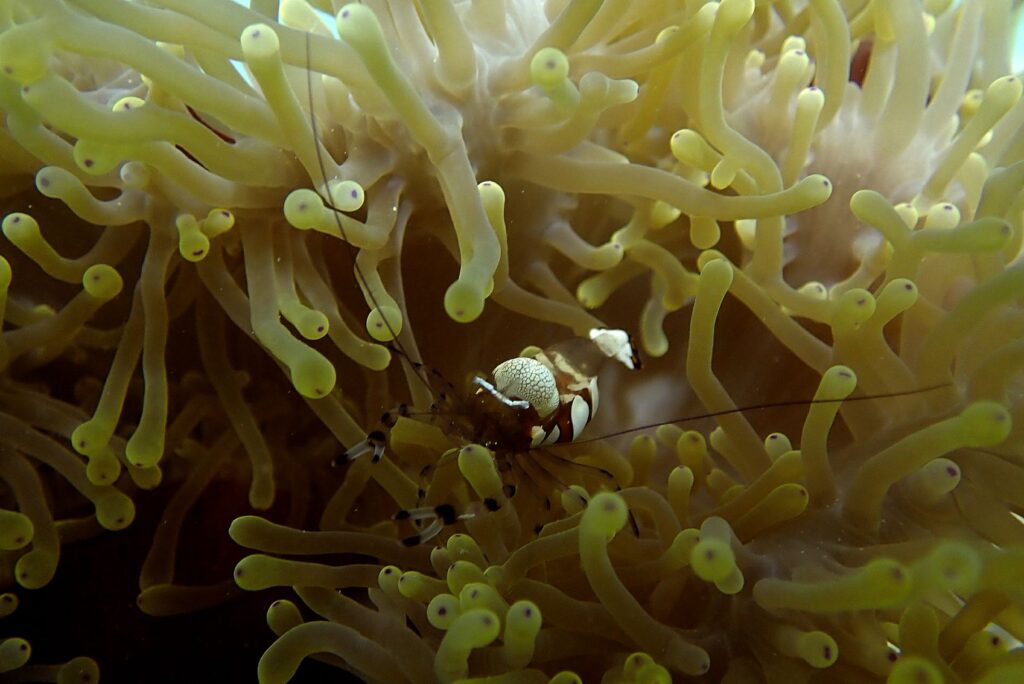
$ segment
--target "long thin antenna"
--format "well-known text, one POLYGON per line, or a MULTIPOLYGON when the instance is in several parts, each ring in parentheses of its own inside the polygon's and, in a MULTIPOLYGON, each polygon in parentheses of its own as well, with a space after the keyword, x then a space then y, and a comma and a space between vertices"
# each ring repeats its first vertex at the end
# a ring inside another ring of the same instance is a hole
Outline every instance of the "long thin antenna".
MULTIPOLYGON (((313 179, 315 190, 331 213, 351 261, 358 284, 368 297, 374 308, 379 312, 381 307, 360 268, 357 259, 355 248, 349 241, 339 215, 341 211, 333 205, 330 195, 323 155, 320 144, 313 101, 313 82, 311 66, 311 49, 310 32, 305 32, 306 79, 307 91, 309 99, 310 121, 313 145, 321 177, 320 185, 313 179)), ((380 317, 394 344, 387 344, 388 348, 399 353, 412 367, 413 373, 433 396, 435 390, 428 380, 421 374, 422 364, 413 360, 405 349, 387 317, 381 313, 380 317)))
POLYGON ((567 446, 571 444, 578 445, 635 433, 666 425, 682 423, 748 412, 780 408, 809 406, 819 404, 849 403, 853 402, 894 398, 916 395, 950 387, 953 383, 943 383, 928 387, 882 394, 851 397, 843 399, 831 399, 791 400, 758 404, 687 416, 671 420, 654 422, 615 432, 582 440, 548 446, 567 446))

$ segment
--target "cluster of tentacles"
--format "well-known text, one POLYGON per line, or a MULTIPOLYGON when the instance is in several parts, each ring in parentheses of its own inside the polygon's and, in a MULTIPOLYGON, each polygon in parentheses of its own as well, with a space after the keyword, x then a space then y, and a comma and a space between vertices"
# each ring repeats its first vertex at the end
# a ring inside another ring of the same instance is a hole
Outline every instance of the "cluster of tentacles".
MULTIPOLYGON (((0 172, 4 176, 0 290, 0 673, 12 681, 95 682, 110 656, 88 633, 98 616, 84 609, 66 623, 67 595, 118 605, 110 585, 137 597, 120 649, 162 616, 257 606, 269 625, 256 667, 261 682, 284 682, 317 660, 372 681, 660 681, 999 682, 1024 677, 1024 462, 1021 370, 1024 366, 1024 103, 1010 62, 1016 13, 1010 0, 721 0, 368 0, 348 5, 290 0, 0 0, 0 172), (601 376, 601 411, 586 441, 553 454, 513 454, 458 442, 427 415, 439 399, 408 361, 426 361, 455 385, 532 345, 544 346, 603 324, 635 330, 649 363, 640 374, 601 376), (383 458, 329 466, 401 401, 413 408, 391 428, 383 458), (402 544, 426 522, 393 519, 398 510, 454 511, 429 545, 402 544), (703 422, 654 424, 710 412, 703 422)), ((173 669, 177 651, 170 641, 147 652, 147 666, 173 669)), ((224 654, 259 637, 222 638, 224 654)))

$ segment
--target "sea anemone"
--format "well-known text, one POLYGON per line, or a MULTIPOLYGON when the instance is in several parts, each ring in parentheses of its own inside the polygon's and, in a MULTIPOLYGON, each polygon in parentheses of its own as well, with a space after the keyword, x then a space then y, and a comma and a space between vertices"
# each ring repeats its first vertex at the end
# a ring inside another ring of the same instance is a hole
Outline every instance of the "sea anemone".
MULTIPOLYGON (((1024 351, 1024 103, 1010 61, 1017 10, 1011 0, 721 0, 369 0, 359 3, 253 0, 251 9, 223 0, 7 0, 0 3, 0 138, 5 204, 0 262, 0 620, 0 671, 15 681, 95 681, 117 651, 132 651, 143 641, 130 627, 105 649, 74 626, 106 620, 102 604, 139 581, 128 622, 149 629, 199 611, 218 636, 210 646, 226 664, 251 639, 263 654, 225 675, 275 683, 339 668, 369 681, 656 681, 1003 682, 1024 678, 1024 451, 1021 446, 1024 351), (636 374, 602 373, 601 413, 578 444, 538 454, 462 443, 434 406, 501 361, 608 324, 636 331, 649 364, 636 374), (340 458, 381 421, 388 430, 383 458, 340 458), (233 606, 260 606, 270 630, 223 623, 233 606), (89 599, 96 604, 42 639, 27 632, 89 599)), ((172 665, 193 627, 171 627, 141 667, 148 681, 183 676, 172 665)))

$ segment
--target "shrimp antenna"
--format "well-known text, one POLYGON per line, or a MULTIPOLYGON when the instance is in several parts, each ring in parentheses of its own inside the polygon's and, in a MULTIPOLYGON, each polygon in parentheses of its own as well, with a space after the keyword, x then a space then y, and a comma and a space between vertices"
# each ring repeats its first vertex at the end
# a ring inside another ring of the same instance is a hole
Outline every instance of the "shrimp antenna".
POLYGON ((646 424, 592 438, 575 441, 567 444, 583 444, 644 431, 664 425, 676 424, 754 411, 760 411, 779 408, 796 407, 823 404, 846 403, 862 401, 895 398, 916 395, 949 387, 953 384, 948 382, 922 388, 881 394, 832 399, 790 400, 784 401, 763 403, 693 415, 670 420, 646 424))
MULTIPOLYGON (((328 191, 328 183, 324 161, 319 139, 317 124, 313 104, 313 82, 311 66, 311 49, 310 32, 305 32, 306 82, 309 99, 310 121, 313 145, 321 177, 319 185, 316 178, 312 179, 317 193, 330 211, 350 257, 358 285, 365 292, 374 308, 380 311, 381 307, 359 266, 355 249, 349 240, 340 217, 341 210, 334 206, 328 191)), ((381 319, 394 343, 386 345, 390 350, 396 352, 412 366, 413 373, 432 395, 434 391, 429 381, 420 374, 423 364, 413 360, 400 341, 397 333, 386 316, 382 314, 381 319)), ((407 314, 402 306, 402 316, 407 314)))

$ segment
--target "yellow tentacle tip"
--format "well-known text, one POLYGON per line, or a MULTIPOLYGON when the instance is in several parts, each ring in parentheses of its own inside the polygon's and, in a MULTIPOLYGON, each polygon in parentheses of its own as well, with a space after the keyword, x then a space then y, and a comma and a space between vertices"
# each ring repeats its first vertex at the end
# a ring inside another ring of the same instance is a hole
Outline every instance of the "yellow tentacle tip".
POLYGON ((95 485, 109 485, 115 482, 121 473, 121 464, 109 446, 108 446, 90 455, 86 469, 87 478, 95 485))
POLYGON ((530 65, 531 80, 542 89, 547 89, 555 87, 562 83, 569 75, 569 62, 567 56, 559 49, 552 47, 547 47, 538 51, 531 60, 530 65))
POLYGON ((978 447, 987 447, 999 444, 1007 438, 1012 428, 1012 419, 1006 407, 999 403, 988 401, 981 401, 970 405, 961 413, 959 425, 963 433, 967 446, 978 447))
POLYGON ((398 592, 398 583, 403 572, 396 566, 389 565, 382 568, 378 574, 378 585, 383 591, 391 593, 398 592))
POLYGON ((51 166, 41 168, 36 174, 35 181, 37 191, 50 198, 58 198, 63 195, 74 181, 74 177, 67 170, 60 167, 51 166))
POLYGON ((887 679, 887 684, 943 684, 945 679, 941 671, 935 664, 920 656, 904 656, 898 660, 892 669, 887 679))
POLYGON ((724 255, 716 250, 705 250, 698 256, 697 263, 701 276, 710 269, 711 277, 725 280, 730 285, 732 281, 732 267, 724 255))
POLYGON ((836 662, 839 652, 838 646, 833 637, 824 632, 816 630, 801 633, 797 638, 795 648, 797 655, 811 666, 819 669, 828 668, 836 662))
POLYGON ((705 581, 717 583, 727 579, 736 567, 735 555, 728 542, 720 539, 712 538, 703 539, 694 546, 690 555, 690 563, 696 575, 705 581))
POLYGON ((311 347, 304 347, 301 353, 295 362, 290 364, 290 377, 293 385, 302 396, 312 399, 317 399, 325 397, 334 389, 337 377, 335 368, 329 360, 311 347))
POLYGON ((98 682, 100 678, 100 672, 98 664, 91 658, 82 656, 74 658, 66 663, 58 670, 57 677, 57 684, 88 684, 98 682))
POLYGON ((307 188, 291 191, 286 198, 283 205, 283 213, 288 223, 299 230, 308 230, 320 225, 322 215, 325 208, 321 197, 315 192, 307 188))
POLYGON ((659 664, 648 654, 641 652, 630 654, 625 660, 622 671, 625 681, 647 684, 669 684, 673 681, 670 672, 663 666, 659 664))
POLYGON ((299 314, 292 322, 296 329, 302 337, 308 340, 317 340, 322 338, 329 333, 329 322, 326 316, 318 310, 306 309, 299 314))
POLYGON ((436 652, 434 663, 435 677, 442 682, 449 682, 468 676, 468 658, 474 649, 485 647, 497 638, 501 627, 501 621, 494 612, 484 609, 474 609, 461 613, 449 626, 436 652))
POLYGON ((34 526, 28 517, 18 512, 0 509, 0 551, 13 551, 24 547, 32 541, 34 530, 34 526))
POLYGON ((104 264, 96 264, 85 271, 82 281, 84 289, 89 295, 102 302, 109 301, 118 295, 123 287, 123 281, 119 273, 111 266, 104 264))
POLYGON ((867 320, 874 314, 876 307, 876 301, 869 291, 860 288, 856 288, 843 293, 836 303, 835 318, 834 323, 855 327, 867 320))
POLYGON ((156 465, 163 455, 164 449, 164 432, 157 428, 147 429, 139 427, 131 436, 125 446, 125 456, 132 465, 145 468, 156 465))
POLYGON ((291 601, 284 599, 280 599, 271 603, 268 607, 266 615, 266 620, 269 627, 275 634, 280 635, 292 628, 304 622, 301 613, 296 605, 291 601))
MULTIPOLYGON (((948 229, 952 229, 959 225, 961 217, 959 209, 951 203, 945 202, 939 202, 929 207, 925 215, 924 228, 948 229)), ((904 207, 908 205, 901 204, 896 207, 898 212, 904 207)), ((916 224, 916 219, 907 225, 911 227, 916 224)))
POLYGON ((233 213, 227 209, 223 208, 216 208, 210 210, 207 216, 200 223, 200 229, 210 240, 230 230, 233 226, 235 222, 235 217, 233 213))
POLYGON ((339 36, 357 50, 363 59, 367 61, 370 51, 384 48, 385 42, 381 25, 373 11, 367 6, 356 3, 351 3, 343 6, 336 16, 336 20, 339 36))
POLYGON ((794 187, 799 188, 801 194, 805 202, 812 206, 820 205, 829 199, 833 190, 833 185, 829 179, 823 175, 819 174, 812 174, 799 181, 794 187))
POLYGON ((465 323, 472 322, 483 312, 484 298, 482 290, 465 281, 457 280, 449 286, 444 297, 444 307, 449 316, 455 321, 465 323))
POLYGON ((18 584, 27 589, 38 589, 48 584, 56 571, 58 560, 56 553, 45 549, 35 548, 19 558, 14 567, 14 577, 18 584))
POLYGON ((52 49, 46 33, 24 27, 7 28, 0 36, 0 72, 9 79, 22 84, 34 82, 44 77, 48 72, 47 60, 52 49))
POLYGON ((34 245, 42 238, 38 224, 32 216, 19 212, 7 214, 2 223, 2 230, 6 238, 21 249, 34 245))
POLYGON ((505 642, 511 637, 532 640, 540 630, 542 623, 542 615, 538 606, 529 600, 520 600, 513 604, 509 609, 506 615, 506 621, 505 642))
POLYGON ((493 641, 498 636, 501 624, 500 618, 491 611, 483 609, 473 609, 462 614, 457 621, 462 622, 466 625, 465 643, 475 648, 485 646, 493 641))
POLYGON ((382 342, 392 341, 401 332, 403 325, 403 318, 401 312, 395 307, 387 305, 382 305, 372 309, 367 317, 366 324, 367 331, 373 339, 382 342))
POLYGON ((441 586, 440 582, 434 578, 429 577, 417 571, 407 571, 400 574, 396 585, 399 593, 404 597, 425 603, 437 595, 437 587, 441 586))
POLYGON ((94 500, 97 520, 101 526, 108 530, 117 531, 125 528, 133 522, 135 514, 135 507, 132 499, 118 490, 111 487, 109 491, 94 500))
POLYGON ((609 492, 602 492, 593 497, 587 506, 580 524, 581 530, 601 533, 610 539, 624 527, 628 519, 628 509, 624 500, 620 495, 609 492))
POLYGON ((111 108, 111 111, 116 112, 124 112, 143 107, 146 103, 146 101, 136 96, 126 96, 117 100, 111 108))
POLYGON ((479 546, 473 537, 467 534, 461 533, 456 533, 451 535, 446 543, 445 547, 449 555, 453 562, 464 560, 472 563, 480 567, 485 567, 486 561, 479 546))
POLYGON ((792 450, 792 445, 790 440, 786 434, 779 432, 775 432, 768 435, 764 441, 765 449, 772 462, 784 454, 792 450))
POLYGON ((449 568, 446 574, 446 581, 450 591, 454 594, 460 594, 466 585, 473 583, 486 583, 486 578, 479 566, 472 562, 465 560, 455 560, 449 568))
POLYGON ((279 52, 280 46, 278 36, 268 24, 258 23, 247 26, 241 33, 240 42, 244 57, 248 60, 257 59, 263 59, 274 56, 279 52))
POLYGON ((152 174, 149 167, 144 163, 137 161, 127 161, 120 168, 119 175, 126 189, 142 190, 148 187, 152 179, 152 174))
POLYGON ((495 181, 488 180, 479 183, 477 187, 481 200, 486 210, 492 207, 504 207, 505 195, 503 188, 495 181))
POLYGON ((208 254, 210 245, 209 238, 201 229, 199 222, 190 214, 182 214, 177 217, 175 222, 179 235, 179 252, 183 258, 194 263, 200 261, 208 254))
POLYGON ((473 444, 459 450, 457 461, 459 470, 480 497, 489 497, 501 500, 504 498, 502 491, 502 482, 497 470, 493 454, 483 446, 473 444))
POLYGON ((888 307, 897 311, 904 311, 910 308, 917 300, 919 295, 919 291, 916 284, 911 280, 903 278, 899 278, 893 280, 885 286, 879 300, 885 301, 888 307))
POLYGON ((31 654, 31 648, 28 642, 21 638, 13 637, 0 641, 0 673, 10 672, 20 668, 28 662, 31 654))
POLYGON ((850 395, 857 386, 857 377, 853 370, 846 366, 839 365, 828 368, 822 378, 816 398, 825 399, 843 399, 850 395))
POLYGON ((274 558, 261 554, 252 554, 242 559, 236 564, 233 574, 236 585, 243 590, 252 591, 262 590, 271 585, 266 581, 270 573, 268 569, 269 565, 274 562, 274 558))
POLYGON ((754 0, 723 0, 719 5, 716 21, 720 21, 736 30, 743 26, 753 15, 755 4, 754 0))
POLYGON ((365 201, 365 193, 363 187, 357 182, 350 180, 334 182, 329 183, 331 201, 333 206, 337 209, 344 212, 356 211, 362 207, 365 201))
POLYGON ((945 496, 954 490, 960 483, 962 476, 962 471, 957 463, 949 459, 940 457, 933 460, 906 478, 903 487, 905 493, 914 504, 924 507, 934 506, 944 500, 945 496))
POLYGON ((823 283, 816 281, 808 281, 798 288, 798 292, 802 295, 814 301, 826 301, 828 298, 828 290, 823 283))
POLYGON ((437 594, 429 603, 426 612, 427 618, 431 625, 438 629, 447 630, 452 624, 462 613, 459 600, 456 596, 446 593, 437 594))
POLYGON ((71 438, 72 447, 79 453, 88 456, 99 454, 107 444, 113 432, 112 426, 103 423, 94 418, 81 423, 72 433, 71 438))
POLYGON ((871 561, 855 572, 860 581, 860 585, 863 589, 874 592, 880 597, 885 597, 887 605, 900 605, 908 594, 912 583, 911 576, 906 567, 902 564, 894 560, 886 558, 880 558, 871 561))
POLYGON ((973 594, 977 589, 982 576, 983 566, 982 560, 978 552, 964 543, 953 541, 946 541, 937 546, 915 569, 915 579, 923 580, 926 585, 940 590, 953 592, 963 595, 973 594))
POLYGON ((14 613, 17 609, 19 605, 19 600, 17 594, 10 592, 6 592, 0 595, 0 618, 6 617, 14 613))
MULTIPOLYGON (((100 175, 111 171, 124 161, 124 146, 87 139, 79 139, 73 146, 72 155, 79 169, 90 175, 100 175)), ((37 188, 44 194, 51 197, 60 197, 76 184, 77 179, 66 170, 59 167, 47 167, 38 172, 36 180, 37 188)))
POLYGON ((1022 84, 1021 79, 1016 76, 1009 75, 997 79, 990 84, 986 90, 985 95, 985 99, 986 103, 991 102, 1000 109, 1008 109, 1014 105, 1021 97, 1022 93, 1022 84))

